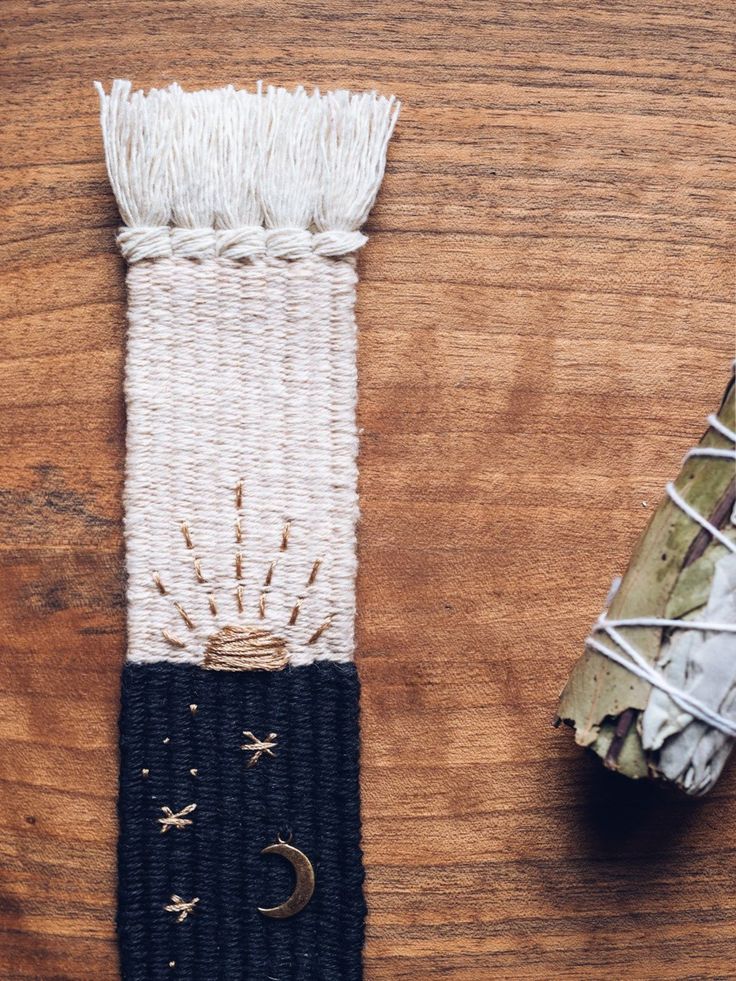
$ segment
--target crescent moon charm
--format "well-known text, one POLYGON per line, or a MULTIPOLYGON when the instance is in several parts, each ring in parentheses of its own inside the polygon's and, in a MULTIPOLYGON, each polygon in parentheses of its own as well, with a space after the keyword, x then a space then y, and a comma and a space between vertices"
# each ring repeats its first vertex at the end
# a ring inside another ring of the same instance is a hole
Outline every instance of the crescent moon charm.
POLYGON ((298 849, 279 838, 278 842, 268 846, 262 850, 261 855, 273 854, 280 855, 290 862, 295 872, 296 882, 294 890, 289 898, 283 903, 278 906, 270 908, 257 908, 260 913, 271 918, 284 919, 292 917, 301 911, 309 902, 313 894, 315 886, 315 876, 313 867, 308 857, 298 849))

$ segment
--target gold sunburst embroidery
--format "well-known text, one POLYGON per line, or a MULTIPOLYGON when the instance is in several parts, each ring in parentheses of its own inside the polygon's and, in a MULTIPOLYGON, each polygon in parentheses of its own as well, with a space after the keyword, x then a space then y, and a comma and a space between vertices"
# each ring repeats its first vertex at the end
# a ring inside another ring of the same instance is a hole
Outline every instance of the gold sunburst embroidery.
MULTIPOLYGON (((203 667, 212 670, 282 670, 288 664, 288 643, 286 638, 261 626, 233 623, 218 628, 205 639, 203 654, 203 667)), ((235 489, 234 543, 236 547, 234 561, 234 593, 238 615, 246 615, 244 581, 246 564, 245 539, 240 513, 244 497, 243 483, 239 482, 235 489)), ((192 642, 186 639, 186 633, 196 631, 199 624, 190 611, 173 597, 157 571, 152 576, 154 586, 160 595, 169 599, 186 629, 181 633, 162 628, 161 635, 170 646, 179 650, 187 650, 192 642)), ((302 604, 307 609, 308 596, 317 579, 323 559, 318 558, 313 561, 305 578, 304 591, 295 597, 285 627, 293 628, 302 623, 302 604)), ((220 603, 208 580, 206 566, 196 553, 191 561, 196 583, 207 586, 206 601, 210 615, 215 618, 219 615, 220 603)), ((269 563, 259 595, 256 616, 261 621, 266 618, 268 598, 277 569, 277 559, 269 563)), ((331 613, 321 624, 312 626, 302 644, 315 645, 332 623, 331 613)), ((197 550, 196 538, 187 520, 178 523, 185 547, 190 553, 197 550)), ((276 548, 277 553, 288 551, 293 522, 286 518, 276 548)))

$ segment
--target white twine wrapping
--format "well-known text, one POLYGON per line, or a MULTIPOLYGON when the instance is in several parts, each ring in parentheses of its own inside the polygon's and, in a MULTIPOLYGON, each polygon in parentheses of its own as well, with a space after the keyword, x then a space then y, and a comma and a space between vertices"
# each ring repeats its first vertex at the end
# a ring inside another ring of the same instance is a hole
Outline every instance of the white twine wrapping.
MULTIPOLYGON (((616 645, 618 651, 601 643, 592 636, 585 641, 588 646, 664 693, 689 715, 730 738, 736 738, 736 720, 722 713, 673 683, 622 636, 618 628, 641 627, 660 629, 665 628, 714 634, 736 634, 736 623, 724 623, 715 621, 678 620, 656 617, 643 617, 624 619, 608 619, 604 612, 595 624, 593 632, 603 632, 616 645)), ((732 554, 736 554, 736 544, 695 509, 681 496, 671 482, 665 487, 669 497, 678 508, 701 527, 732 554)), ((697 447, 686 454, 686 459, 694 456, 707 457, 731 461, 736 459, 736 451, 707 447, 697 447)), ((730 441, 736 443, 736 433, 719 420, 714 414, 708 417, 709 426, 730 441)))

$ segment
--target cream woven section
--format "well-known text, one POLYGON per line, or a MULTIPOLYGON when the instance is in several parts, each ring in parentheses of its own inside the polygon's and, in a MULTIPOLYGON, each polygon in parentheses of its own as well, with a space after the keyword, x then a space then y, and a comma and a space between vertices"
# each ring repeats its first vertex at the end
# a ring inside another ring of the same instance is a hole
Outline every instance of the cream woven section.
POLYGON ((288 661, 301 665, 317 659, 350 660, 353 654, 354 629, 355 527, 357 516, 356 350, 354 260, 312 256, 294 261, 265 257, 243 264, 219 256, 198 261, 178 257, 137 263, 128 270, 129 326, 126 369, 127 453, 125 496, 128 587, 128 658, 133 661, 202 662, 209 638, 225 626, 251 626, 285 640, 288 661), (317 560, 321 563, 312 584, 308 584, 317 560))

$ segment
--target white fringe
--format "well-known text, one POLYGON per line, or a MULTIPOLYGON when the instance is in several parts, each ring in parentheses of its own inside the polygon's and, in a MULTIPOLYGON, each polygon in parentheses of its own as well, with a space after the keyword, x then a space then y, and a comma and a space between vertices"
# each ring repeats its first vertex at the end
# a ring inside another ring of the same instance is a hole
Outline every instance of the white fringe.
POLYGON ((150 229, 151 235, 165 226, 203 230, 254 229, 260 227, 303 233, 354 232, 363 224, 373 204, 384 173, 387 146, 399 112, 399 101, 372 93, 353 94, 344 90, 323 94, 258 85, 255 92, 227 88, 187 93, 175 84, 166 89, 133 92, 130 81, 115 80, 108 95, 97 81, 108 173, 125 226, 150 229))

